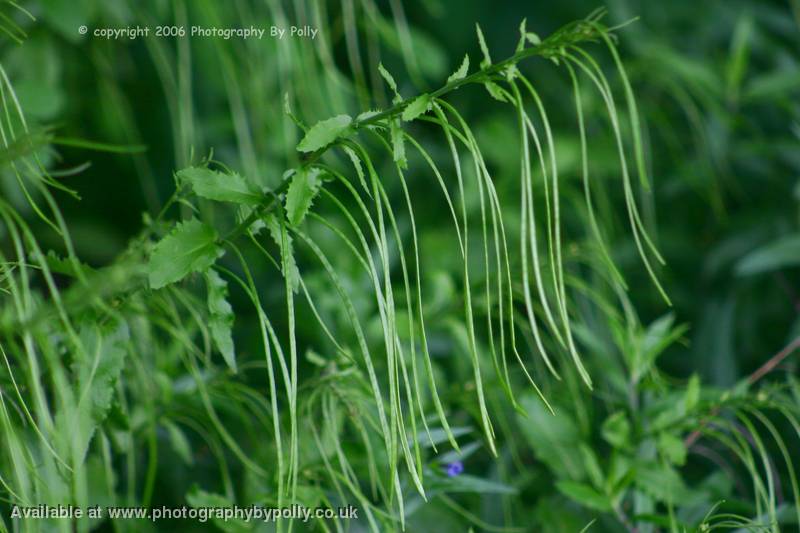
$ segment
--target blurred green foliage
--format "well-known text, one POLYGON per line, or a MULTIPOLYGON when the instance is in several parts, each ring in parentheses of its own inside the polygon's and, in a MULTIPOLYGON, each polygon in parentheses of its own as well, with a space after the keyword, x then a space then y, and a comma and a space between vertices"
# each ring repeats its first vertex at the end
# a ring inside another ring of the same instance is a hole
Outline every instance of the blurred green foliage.
POLYGON ((794 356, 800 337, 800 6, 797 1, 633 1, 533 3, 373 0, 257 2, 44 0, 0 3, 0 101, 2 105, 0 167, 0 531, 298 530, 406 531, 774 531, 800 528, 795 458, 800 456, 800 388, 794 356), (200 506, 251 505, 358 506, 360 519, 290 523, 19 520, 11 517, 12 506, 38 504, 200 506), (155 28, 306 26, 320 29, 318 39, 155 37, 155 28), (95 29, 149 26, 150 36, 105 40, 95 29), (637 101, 639 129, 613 51, 617 48, 637 101), (597 7, 606 7, 602 28, 577 24, 597 7), (510 68, 458 83, 511 56, 510 68), (525 247, 538 228, 541 270, 525 247), (641 141, 647 182, 637 173, 636 142, 641 141), (649 235, 664 260, 641 243, 649 235), (551 145, 560 188, 548 165, 551 145))

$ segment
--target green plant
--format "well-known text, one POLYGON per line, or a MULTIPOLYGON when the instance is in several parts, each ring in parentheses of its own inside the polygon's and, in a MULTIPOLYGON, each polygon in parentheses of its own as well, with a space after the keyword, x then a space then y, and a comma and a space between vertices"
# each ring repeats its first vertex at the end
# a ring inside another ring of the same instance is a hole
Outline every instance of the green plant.
MULTIPOLYGON (((142 506, 357 506, 360 519, 263 523, 212 520, 221 529, 424 530, 435 522, 444 530, 553 530, 706 531, 725 528, 773 531, 800 520, 796 474, 799 387, 791 374, 781 381, 762 379, 798 347, 797 340, 738 382, 703 382, 696 373, 673 379, 658 362, 686 338, 688 328, 667 311, 670 303, 656 241, 650 161, 660 135, 642 124, 660 104, 636 103, 634 82, 650 97, 665 91, 690 113, 704 93, 685 79, 651 79, 618 51, 618 39, 637 24, 606 27, 601 9, 540 39, 522 23, 513 54, 494 63, 480 26, 476 27, 481 60, 467 54, 448 78, 436 61, 437 51, 407 20, 400 2, 390 2, 391 19, 374 2, 239 3, 230 11, 211 1, 95 6, 73 15, 58 3, 24 11, 12 2, 7 34, 23 42, 6 53, 18 79, 0 70, 2 169, 0 309, 0 487, 4 500, 0 530, 162 529, 165 521, 39 520, 10 519, 12 507, 51 504, 142 506), (108 144, 83 131, 46 127, 58 117, 59 74, 25 79, 31 57, 51 58, 58 38, 74 39, 76 24, 243 26, 246 20, 288 21, 289 15, 321 27, 320 41, 145 39, 125 58, 153 64, 145 79, 160 81, 166 102, 144 110, 169 117, 169 139, 159 144, 163 124, 139 134, 141 103, 127 96, 116 45, 91 40, 75 52, 91 59, 71 75, 94 73, 108 144), (105 252, 74 236, 62 207, 79 194, 68 180, 88 167, 62 168, 60 152, 129 158, 148 211, 127 242, 105 252), (378 58, 383 49, 408 81, 393 77, 378 58), (162 203, 164 171, 175 178, 162 203), (40 16, 54 28, 36 33, 40 16)), ((741 276, 772 270, 797 261, 792 236, 753 252, 737 264, 741 276)), ((728 77, 730 99, 741 96, 743 41, 737 32, 728 77)), ((725 206, 714 174, 697 189, 720 214, 725 206)), ((654 45, 637 56, 676 65, 675 57, 654 45)))

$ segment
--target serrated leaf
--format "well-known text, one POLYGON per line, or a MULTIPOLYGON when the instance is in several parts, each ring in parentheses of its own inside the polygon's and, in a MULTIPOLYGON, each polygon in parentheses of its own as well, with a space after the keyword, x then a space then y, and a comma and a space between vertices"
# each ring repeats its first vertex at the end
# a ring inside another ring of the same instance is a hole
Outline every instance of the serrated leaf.
MULTIPOLYGON (((126 322, 120 321, 110 324, 91 323, 83 325, 79 332, 82 349, 73 351, 72 371, 76 378, 75 398, 78 404, 73 406, 74 412, 70 415, 68 410, 60 407, 56 416, 57 432, 56 439, 69 440, 81 459, 85 457, 96 429, 105 419, 112 406, 116 384, 123 369, 130 339, 130 331, 126 322)), ((56 448, 67 444, 63 443, 56 448)))
POLYGON ((263 193, 256 185, 251 183, 242 176, 236 173, 228 174, 212 170, 205 167, 192 167, 181 170, 177 173, 179 179, 191 185, 194 192, 199 196, 207 199, 249 205, 257 205, 263 200, 263 193))
POLYGON ((354 150, 348 147, 344 147, 344 150, 350 159, 355 169, 360 183, 363 189, 369 194, 369 190, 366 183, 366 179, 361 160, 358 156, 354 150))
POLYGON ((130 338, 129 328, 125 322, 119 322, 112 328, 91 324, 81 328, 80 336, 85 352, 77 351, 75 357, 75 364, 79 387, 89 401, 90 412, 95 423, 101 423, 111 406, 111 402, 114 392, 114 385, 124 365, 124 360, 127 353, 126 346, 130 338))
POLYGON ((382 112, 378 109, 374 109, 376 110, 369 110, 361 113, 356 117, 356 121, 360 123, 373 117, 377 115, 382 112))
POLYGON ((288 272, 283 272, 283 276, 288 276, 293 291, 298 292, 300 276, 294 257, 293 240, 287 231, 286 236, 286 245, 284 248, 280 222, 275 216, 270 215, 264 218, 264 221, 272 238, 280 250, 282 260, 280 264, 283 265, 284 259, 288 265, 288 272))
MULTIPOLYGON (((54 250, 49 250, 44 257, 44 261, 51 272, 73 277, 77 277, 78 273, 73 262, 70 258, 60 257, 54 250)), ((84 274, 95 273, 94 269, 85 263, 76 260, 78 266, 84 274)), ((31 259, 36 261, 36 256, 31 253, 31 259)))
POLYGON ((189 221, 178 223, 170 233, 154 246, 147 268, 150 287, 156 289, 181 280, 190 273, 202 271, 212 265, 223 252, 217 244, 217 233, 214 228, 195 219, 189 221))
POLYGON ((459 68, 452 74, 447 78, 447 83, 449 83, 460 80, 466 77, 469 69, 469 56, 465 55, 463 60, 459 68))
POLYGON ((318 168, 300 168, 294 173, 286 195, 285 206, 288 220, 292 226, 297 226, 303 221, 313 201, 319 190, 321 183, 319 178, 320 172, 318 168))
POLYGON ((378 68, 380 74, 386 82, 390 88, 394 95, 393 102, 397 102, 402 101, 402 98, 398 91, 397 85, 393 77, 385 68, 380 62, 378 68))
POLYGON ((479 25, 476 22, 476 30, 478 38, 481 51, 483 55, 483 59, 480 64, 481 69, 484 69, 492 64, 491 59, 487 45, 482 31, 479 25))
POLYGON ((526 19, 523 18, 519 28, 520 36, 516 49, 516 52, 521 52, 524 48, 526 37, 526 19))
POLYGON ((348 115, 340 115, 321 121, 311 127, 304 137, 297 146, 297 150, 301 152, 313 152, 329 145, 338 139, 347 136, 351 131, 352 118, 348 115))
POLYGON ((492 97, 493 98, 501 102, 505 102, 507 101, 503 93, 501 88, 496 83, 489 81, 485 81, 484 85, 487 90, 492 97))
POLYGON ((609 498, 589 486, 582 483, 567 481, 560 481, 555 484, 559 491, 567 497, 579 504, 588 508, 603 512, 611 510, 612 506, 609 498))
POLYGON ((431 105, 429 94, 422 94, 409 103, 404 110, 402 114, 402 121, 412 121, 429 110, 431 105))
POLYGON ((233 310, 227 299, 228 295, 227 283, 214 269, 206 270, 207 293, 207 302, 209 313, 209 328, 215 345, 230 368, 236 373, 237 369, 232 331, 234 320, 233 310))
POLYGON ((393 119, 390 123, 390 135, 392 143, 393 155, 394 161, 402 168, 407 168, 407 161, 405 152, 404 135, 399 119, 393 119))

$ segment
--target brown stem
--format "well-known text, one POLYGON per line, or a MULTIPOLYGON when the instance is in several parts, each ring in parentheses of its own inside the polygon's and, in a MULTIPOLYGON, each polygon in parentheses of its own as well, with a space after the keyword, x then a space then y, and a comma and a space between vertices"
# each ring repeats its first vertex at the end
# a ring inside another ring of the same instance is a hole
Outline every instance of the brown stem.
MULTIPOLYGON (((800 335, 773 356, 756 370, 747 377, 747 385, 752 385, 776 368, 779 364, 800 347, 800 335)), ((699 437, 703 428, 707 425, 711 418, 719 412, 719 407, 713 409, 710 415, 700 423, 700 427, 695 430, 685 439, 684 444, 687 448, 691 447, 699 437)))

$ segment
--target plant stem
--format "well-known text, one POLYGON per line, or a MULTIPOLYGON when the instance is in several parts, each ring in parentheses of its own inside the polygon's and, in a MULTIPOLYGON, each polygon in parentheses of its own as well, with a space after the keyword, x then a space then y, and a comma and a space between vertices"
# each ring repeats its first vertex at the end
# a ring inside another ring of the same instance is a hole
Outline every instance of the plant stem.
MULTIPOLYGON (((770 372, 776 368, 779 364, 800 347, 800 335, 792 341, 763 364, 746 378, 747 385, 753 385, 770 372)), ((692 446, 699 437, 703 428, 709 423, 711 418, 719 412, 719 406, 711 411, 710 415, 703 420, 698 428, 691 433, 684 441, 684 445, 688 448, 692 446)))

